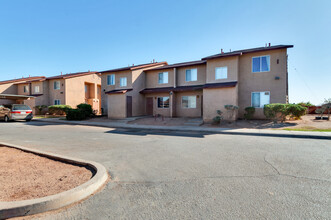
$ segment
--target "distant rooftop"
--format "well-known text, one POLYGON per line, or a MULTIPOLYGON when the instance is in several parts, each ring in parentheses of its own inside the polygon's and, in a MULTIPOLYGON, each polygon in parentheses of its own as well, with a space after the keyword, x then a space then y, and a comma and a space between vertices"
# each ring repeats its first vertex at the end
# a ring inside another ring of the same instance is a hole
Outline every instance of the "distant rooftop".
POLYGON ((173 68, 182 67, 194 65, 199 65, 204 64, 207 62, 204 60, 199 60, 197 61, 193 61, 187 62, 177 63, 163 66, 151 69, 149 70, 159 70, 173 68))
POLYGON ((153 62, 155 63, 150 63, 135 65, 114 69, 102 71, 98 72, 100 73, 111 72, 115 72, 129 70, 135 70, 145 68, 151 67, 163 64, 166 65, 169 63, 165 62, 153 62))
POLYGON ((230 52, 226 52, 213 55, 202 58, 202 60, 206 60, 215 58, 231 56, 241 55, 243 54, 255 52, 264 51, 273 50, 278 49, 291 48, 294 46, 292 45, 276 45, 274 46, 270 46, 254 48, 241 50, 234 51, 230 52))
POLYGON ((83 76, 92 74, 96 74, 98 72, 94 71, 89 71, 85 72, 79 72, 75 73, 63 74, 51 77, 47 77, 46 79, 48 80, 53 79, 65 79, 70 78, 83 76))
POLYGON ((15 83, 24 82, 36 81, 41 80, 47 78, 44 76, 32 76, 34 77, 29 77, 14 79, 10 80, 0 81, 0 85, 11 83, 15 83))

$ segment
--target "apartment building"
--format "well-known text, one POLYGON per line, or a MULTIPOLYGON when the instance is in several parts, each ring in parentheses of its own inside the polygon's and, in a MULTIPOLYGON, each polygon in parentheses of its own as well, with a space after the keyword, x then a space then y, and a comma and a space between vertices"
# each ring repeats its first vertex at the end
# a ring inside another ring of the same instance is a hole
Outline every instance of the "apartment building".
POLYGON ((122 118, 134 116, 140 116, 145 114, 145 110, 144 107, 145 103, 144 96, 138 92, 145 88, 145 76, 144 71, 153 68, 159 67, 168 64, 165 62, 154 62, 152 63, 136 65, 99 72, 101 75, 102 97, 101 95, 103 113, 107 114, 109 118, 122 118))
POLYGON ((168 117, 202 117, 205 122, 210 122, 216 115, 217 109, 226 112, 223 105, 234 105, 239 106, 239 111, 232 116, 225 114, 225 119, 232 120, 243 117, 245 108, 253 105, 256 109, 255 118, 264 119, 263 106, 269 103, 288 103, 288 97, 287 47, 292 49, 293 45, 281 45, 273 46, 269 46, 221 53, 203 58, 196 61, 168 65, 164 63, 146 68, 140 68, 134 75, 130 68, 107 71, 102 71, 102 83, 103 93, 107 98, 103 98, 103 106, 107 105, 108 118, 122 118, 141 115, 160 115, 168 117), (124 78, 129 79, 129 83, 124 83, 124 78))
POLYGON ((34 107, 40 105, 69 105, 75 108, 78 104, 85 103, 91 104, 94 110, 99 114, 101 114, 101 80, 100 75, 96 72, 89 72, 83 72, 66 74, 50 77, 31 77, 5 81, 0 82, 0 94, 2 94, 4 98, 0 100, 0 104, 17 103, 24 103, 29 105, 34 111, 34 107))

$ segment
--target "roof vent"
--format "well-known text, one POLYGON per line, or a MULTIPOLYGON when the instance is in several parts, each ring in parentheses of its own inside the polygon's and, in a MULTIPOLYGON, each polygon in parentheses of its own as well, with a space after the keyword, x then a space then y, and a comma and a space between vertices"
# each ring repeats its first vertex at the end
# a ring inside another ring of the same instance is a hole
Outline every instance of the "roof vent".
POLYGON ((221 49, 221 54, 224 54, 223 49, 221 49))
POLYGON ((269 43, 268 46, 271 47, 271 43, 269 43))

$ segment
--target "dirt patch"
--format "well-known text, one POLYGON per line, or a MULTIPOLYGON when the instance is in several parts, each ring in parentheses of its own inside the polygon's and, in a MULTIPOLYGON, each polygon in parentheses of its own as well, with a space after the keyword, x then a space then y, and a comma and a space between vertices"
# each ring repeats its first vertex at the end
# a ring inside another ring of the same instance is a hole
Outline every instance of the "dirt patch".
POLYGON ((84 167, 77 166, 60 162, 30 153, 25 152, 20 150, 4 146, 0 146, 0 201, 12 201, 32 199, 53 195, 76 187, 88 181, 93 176, 92 172, 84 167))

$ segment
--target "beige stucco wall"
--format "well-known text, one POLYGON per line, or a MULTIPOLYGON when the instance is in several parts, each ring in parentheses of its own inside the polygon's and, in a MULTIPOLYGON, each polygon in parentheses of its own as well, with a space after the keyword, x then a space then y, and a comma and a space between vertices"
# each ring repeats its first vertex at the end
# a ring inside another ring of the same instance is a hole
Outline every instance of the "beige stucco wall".
POLYGON ((239 60, 238 56, 233 56, 231 57, 227 57, 212 59, 207 61, 206 74, 206 82, 209 83, 219 83, 223 82, 236 81, 238 80, 239 60), (215 68, 218 67, 224 67, 227 66, 228 72, 227 76, 228 75, 227 79, 215 79, 215 68))
POLYGON ((201 85, 206 83, 206 64, 201 64, 203 65, 196 65, 184 67, 180 67, 176 69, 176 86, 184 86, 197 85, 201 85), (194 69, 196 68, 197 70, 197 81, 186 81, 186 70, 189 69, 194 69))
POLYGON ((125 118, 126 116, 126 94, 110 94, 112 95, 107 95, 108 100, 107 103, 108 114, 108 118, 116 118, 114 119, 125 118))
MULTIPOLYGON (((172 101, 172 97, 168 94, 170 93, 154 93, 152 94, 146 94, 145 97, 153 97, 153 115, 155 115, 159 114, 165 117, 170 117, 170 113, 171 103, 169 107, 170 108, 158 108, 157 105, 157 97, 169 97, 170 99, 170 104, 172 101)), ((145 112, 146 110, 146 105, 145 107, 145 112)))
POLYGON ((55 99, 59 99, 62 105, 66 104, 65 95, 65 80, 63 79, 52 79, 50 80, 49 81, 49 103, 50 105, 54 105, 54 101, 55 99), (60 81, 60 88, 59 90, 55 90, 54 87, 54 82, 56 81, 60 81))
MULTIPOLYGON (((286 87, 287 81, 287 58, 286 49, 280 49, 278 50, 274 50, 247 54, 240 57, 239 68, 240 73, 239 76, 239 117, 243 117, 245 107, 251 106, 251 92, 257 92, 270 91, 270 103, 286 103, 287 101, 286 87), (270 55, 270 71, 266 72, 252 73, 252 57, 261 56, 265 55, 270 55), (279 80, 275 80, 276 75, 281 78, 279 80), (279 60, 279 64, 277 64, 277 60, 279 60)), ((263 112, 263 108, 256 108, 255 118, 265 118, 263 112)))
POLYGON ((65 79, 65 100, 66 100, 65 104, 69 105, 74 108, 79 104, 87 102, 85 98, 85 83, 92 84, 94 85, 90 87, 91 91, 89 91, 89 95, 94 99, 97 99, 97 85, 101 83, 101 77, 97 74, 91 74, 89 75, 88 75, 76 77, 65 79))
POLYGON ((174 85, 174 69, 172 68, 170 69, 154 70, 150 70, 146 72, 146 88, 152 88, 169 87, 173 87, 174 85), (168 72, 168 83, 160 84, 158 82, 158 74, 162 72, 168 72))
POLYGON ((202 115, 201 109, 202 91, 194 91, 190 92, 179 92, 175 93, 175 101, 176 99, 175 106, 175 116, 178 117, 201 117, 202 115), (182 96, 196 96, 196 108, 183 108, 182 105, 182 96))
POLYGON ((20 95, 28 95, 32 94, 30 92, 30 87, 29 83, 26 83, 22 84, 18 84, 17 87, 17 94, 20 95), (24 88, 26 85, 28 90, 25 92, 24 93, 24 88))
POLYGON ((206 122, 212 122, 212 119, 217 115, 216 110, 220 110, 224 113, 223 115, 225 120, 232 120, 237 118, 236 114, 233 119, 230 119, 226 113, 226 111, 224 107, 224 105, 238 105, 238 86, 235 87, 227 88, 203 89, 203 120, 206 122))

